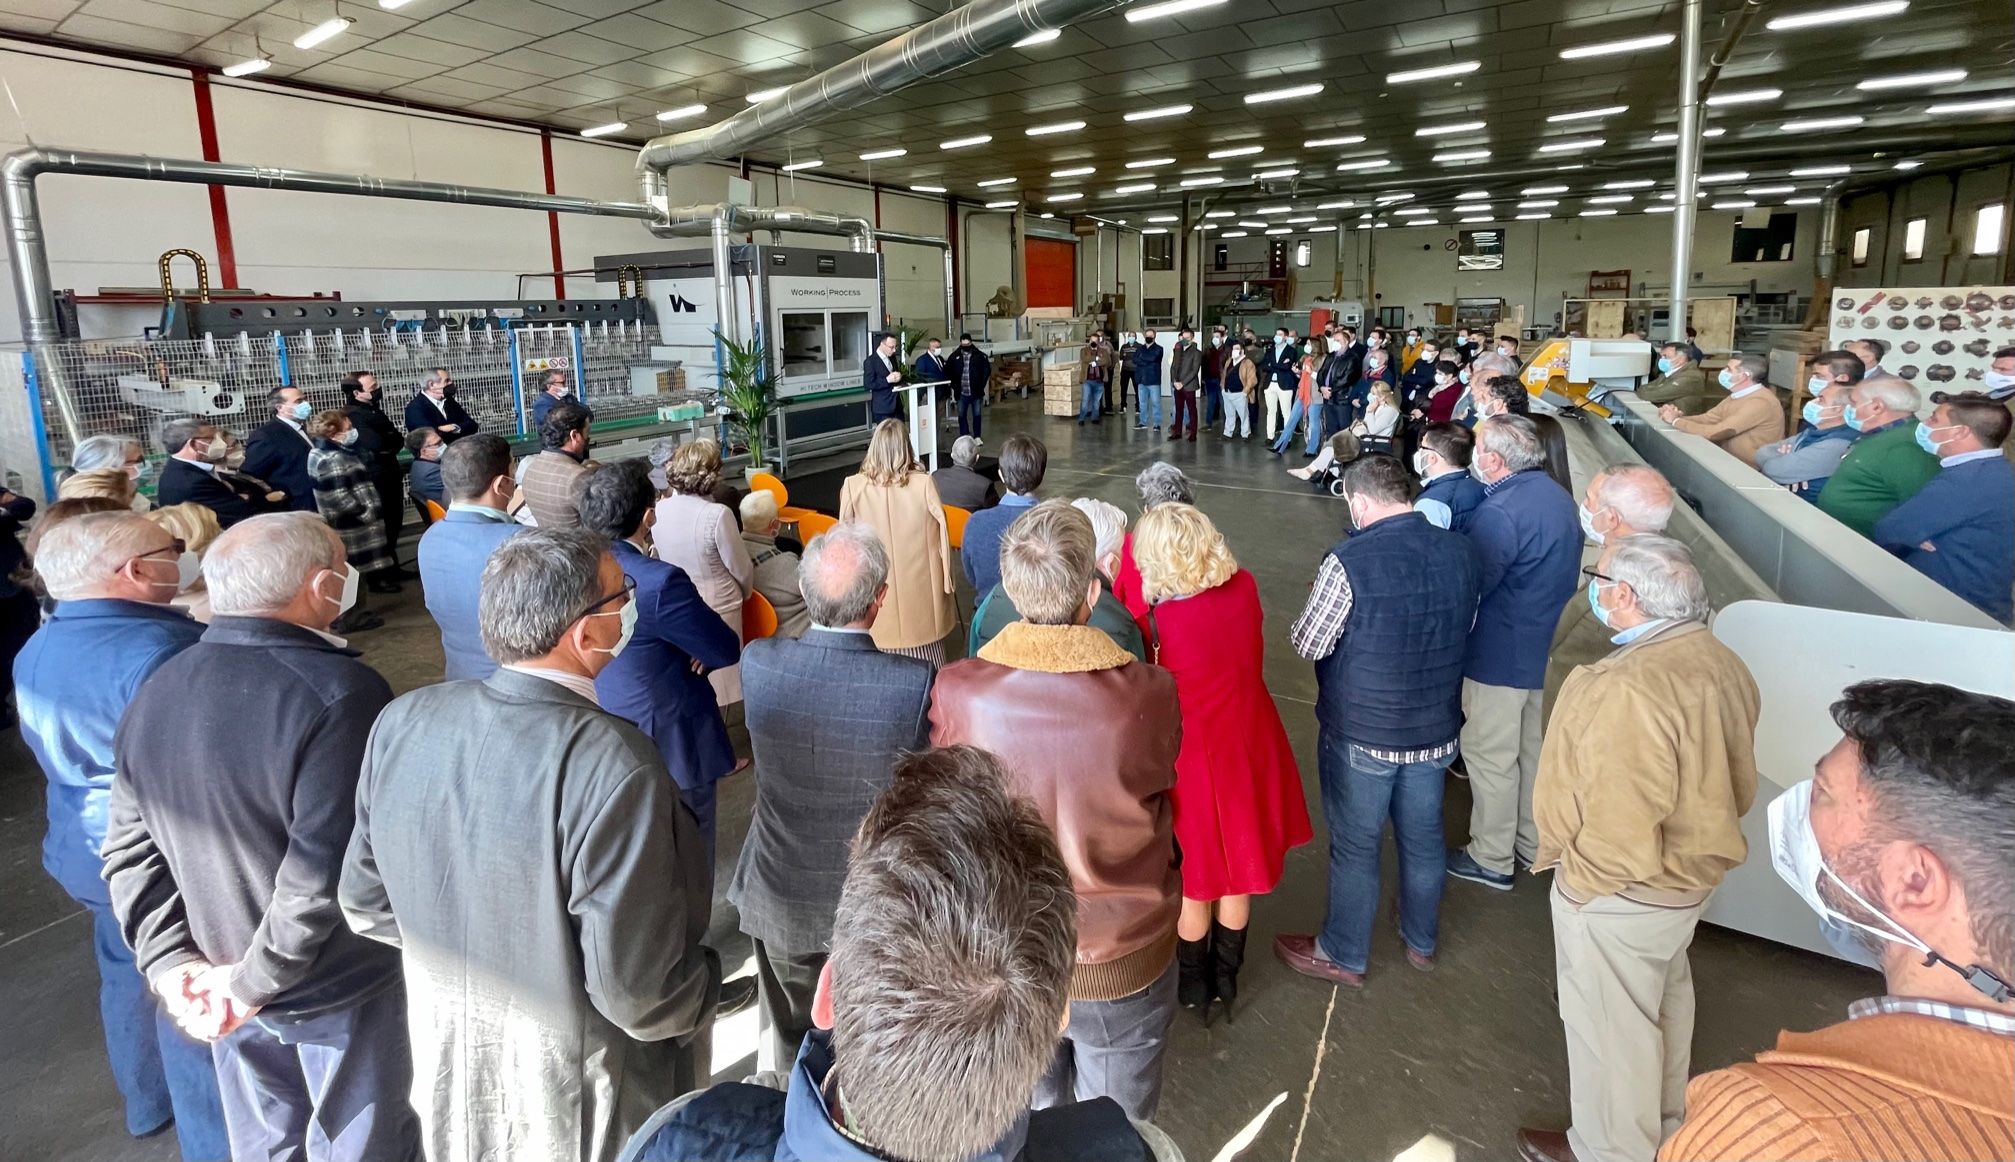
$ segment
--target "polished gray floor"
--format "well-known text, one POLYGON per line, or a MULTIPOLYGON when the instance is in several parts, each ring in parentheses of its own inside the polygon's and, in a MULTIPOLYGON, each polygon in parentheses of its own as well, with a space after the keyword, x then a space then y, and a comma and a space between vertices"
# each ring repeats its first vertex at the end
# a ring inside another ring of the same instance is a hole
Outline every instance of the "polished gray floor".
MULTIPOLYGON (((1565 1056, 1552 990, 1552 945, 1543 882, 1527 878, 1508 894, 1451 881, 1444 906, 1440 963, 1432 975, 1406 968, 1396 934, 1380 928, 1365 989, 1337 990, 1289 973, 1270 956, 1274 933, 1311 930, 1324 904, 1325 872, 1314 757, 1313 674, 1286 642, 1321 553, 1340 533, 1344 507, 1293 480, 1259 442, 1171 443, 1112 418, 1092 428, 1040 415, 1035 401, 1009 401, 987 412, 988 451, 1016 429, 1045 439, 1052 458, 1045 496, 1099 496, 1134 511, 1133 474, 1156 458, 1176 462, 1198 482, 1199 503, 1222 527, 1238 559, 1257 576, 1267 611, 1267 678, 1300 760, 1319 839, 1291 854, 1279 890, 1256 904, 1241 1009, 1234 1024, 1177 1018, 1164 1103, 1158 1118, 1194 1162, 1208 1162, 1236 1133, 1264 1116, 1245 1158, 1331 1160, 1502 1159, 1521 1124, 1560 1128, 1566 1117, 1565 1056)), ((87 922, 39 868, 43 783, 16 734, 0 734, 0 1010, 0 1159, 9 1162, 113 1162, 174 1159, 172 1134, 137 1143, 125 1136, 100 1044, 87 922)), ((1694 1052, 1695 1071, 1726 1065, 1772 1044, 1779 1028, 1810 1029, 1838 1019, 1851 999, 1880 990, 1875 975, 1749 937, 1703 926, 1692 954, 1700 1007, 1694 1052)), ((437 678, 439 645, 416 592, 380 604, 391 624, 356 642, 401 691, 437 678)), ((739 778, 721 793, 721 878, 724 883, 748 819, 752 788, 739 778)), ((753 1068, 753 1028, 744 1017, 725 1023, 715 1057, 720 1077, 737 1076, 753 1068)), ((747 971, 748 947, 725 900, 716 902, 715 936, 732 971, 747 971)), ((1451 781, 1447 807, 1451 843, 1463 839, 1468 803, 1464 784, 1451 781)), ((219 738, 219 762, 230 762, 230 738, 219 738)))

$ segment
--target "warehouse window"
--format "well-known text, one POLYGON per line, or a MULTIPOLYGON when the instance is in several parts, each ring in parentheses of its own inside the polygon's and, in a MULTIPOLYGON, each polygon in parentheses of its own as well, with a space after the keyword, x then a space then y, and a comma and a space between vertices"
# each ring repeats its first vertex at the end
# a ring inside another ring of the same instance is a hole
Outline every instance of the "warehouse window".
POLYGON ((1854 231, 1852 242, 1851 257, 1852 266, 1865 267, 1868 263, 1871 245, 1872 228, 1864 227, 1854 231))
POLYGON ((1312 242, 1308 239, 1300 239, 1295 243, 1294 258, 1295 267, 1302 268, 1310 267, 1312 260, 1312 242))
POLYGON ((1229 249, 1228 244, 1219 243, 1214 246, 1213 266, 1216 271, 1227 271, 1229 262, 1229 249))
POLYGON ((1153 271, 1172 271, 1174 267, 1174 235, 1165 233, 1142 235, 1145 269, 1153 271))
POLYGON ((1981 206, 1976 210, 1976 214, 1971 253, 1975 256, 1989 256, 2000 252, 2006 208, 2005 203, 1990 203, 1981 206))
POLYGON ((1797 213, 1770 213, 1761 225, 1750 225, 1746 216, 1738 217, 1733 232, 1731 262, 1787 262, 1792 259, 1798 219, 1797 213))
POLYGON ((1917 218, 1907 221, 1903 249, 1903 261, 1909 262, 1920 261, 1924 258, 1927 224, 1927 218, 1917 218))

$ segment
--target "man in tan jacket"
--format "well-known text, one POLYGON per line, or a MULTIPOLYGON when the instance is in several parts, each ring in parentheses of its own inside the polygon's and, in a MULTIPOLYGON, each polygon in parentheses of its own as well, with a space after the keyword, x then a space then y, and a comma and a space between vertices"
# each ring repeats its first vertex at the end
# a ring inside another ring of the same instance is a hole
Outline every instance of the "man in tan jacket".
POLYGON ((1660 416, 1676 430, 1707 438, 1754 469, 1757 450, 1784 438, 1785 417, 1783 407, 1775 392, 1766 384, 1767 360, 1761 355, 1738 355, 1731 358, 1720 376, 1729 396, 1696 416, 1685 416, 1675 404, 1660 406, 1660 416))
POLYGON ((1830 710, 1844 736, 1817 762, 1816 778, 1794 786, 1770 806, 1772 855, 1778 871, 1822 918, 1821 928, 1838 952, 1884 970, 1886 994, 1851 1004, 1847 1021, 1810 1033, 1782 1032, 1775 1048, 1748 1062, 1697 1077, 1687 1090, 1687 1119, 1659 1154, 1665 1162, 1845 1162, 1849 1160, 2015 1158, 2015 898, 2009 895, 2007 869, 2015 865, 2015 775, 2006 758, 2015 748, 2015 701, 1929 683, 1883 679, 1850 686, 1830 710))
POLYGON ((586 407, 569 402, 555 405, 539 427, 542 451, 527 460, 520 473, 518 495, 540 528, 580 527, 579 502, 582 484, 595 467, 587 459, 590 417, 586 407))
MULTIPOLYGON (((1584 548, 1583 565, 1595 565, 1607 543, 1638 534, 1664 535, 1677 497, 1665 477, 1655 469, 1643 464, 1619 463, 1603 468, 1590 478, 1579 506, 1580 525, 1591 544, 1584 548)), ((1574 669, 1600 660, 1614 649, 1611 638, 1614 631, 1602 623, 1586 600, 1569 600, 1556 629, 1546 667, 1543 716, 1549 720, 1560 690, 1574 669)))
POLYGON ((1607 658, 1574 671, 1563 688, 1544 742, 1533 800, 1540 847, 1532 871, 1555 871, 1552 895, 1558 998, 1568 1048, 1571 1127, 1563 1132, 1519 1130, 1519 1156, 1529 1162, 1643 1162, 1680 1122, 1695 1005, 1687 951, 1705 904, 1725 874, 1748 856, 1740 821, 1756 797, 1754 734, 1761 702, 1757 687, 1742 661, 1708 631, 1706 588, 1686 546, 1663 536, 1636 535, 1609 543, 1592 575, 1587 598, 1619 648, 1607 658))

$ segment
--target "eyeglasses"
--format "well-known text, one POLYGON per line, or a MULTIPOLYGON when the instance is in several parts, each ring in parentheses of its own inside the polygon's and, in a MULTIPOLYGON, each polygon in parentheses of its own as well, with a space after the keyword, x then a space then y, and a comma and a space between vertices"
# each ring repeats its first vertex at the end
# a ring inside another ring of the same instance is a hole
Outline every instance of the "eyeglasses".
POLYGON ((1589 578, 1612 584, 1616 583, 1617 579, 1599 571, 1595 567, 1589 566, 1581 570, 1583 576, 1589 578))
POLYGON ((593 615, 604 606, 619 599, 631 596, 637 587, 636 581, 626 574, 622 588, 603 597, 587 607, 573 620, 578 620, 593 615))
POLYGON ((187 549, 185 541, 180 538, 171 538, 169 544, 162 548, 138 554, 128 560, 128 565, 133 561, 165 555, 181 556, 187 549))

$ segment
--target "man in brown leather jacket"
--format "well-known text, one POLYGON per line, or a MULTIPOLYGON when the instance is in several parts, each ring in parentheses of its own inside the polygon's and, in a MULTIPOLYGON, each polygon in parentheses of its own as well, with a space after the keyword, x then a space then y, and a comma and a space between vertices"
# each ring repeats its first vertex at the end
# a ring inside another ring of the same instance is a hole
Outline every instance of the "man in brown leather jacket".
POLYGON ((1161 668, 1139 662, 1086 622, 1100 594, 1093 528, 1084 514, 1061 500, 1038 504, 1010 527, 1000 543, 1001 585, 1022 615, 971 657, 940 670, 931 703, 932 746, 973 745, 996 754, 1009 774, 1011 791, 1031 799, 1055 832, 1078 897, 1078 943, 1066 1034, 1055 1064, 1036 1091, 1036 1108, 1109 1096, 1135 1118, 1147 1119, 1158 1105, 1168 1029, 1176 1006, 1174 954, 1180 885, 1172 837, 1171 801, 1181 724, 1173 676, 1161 668))

